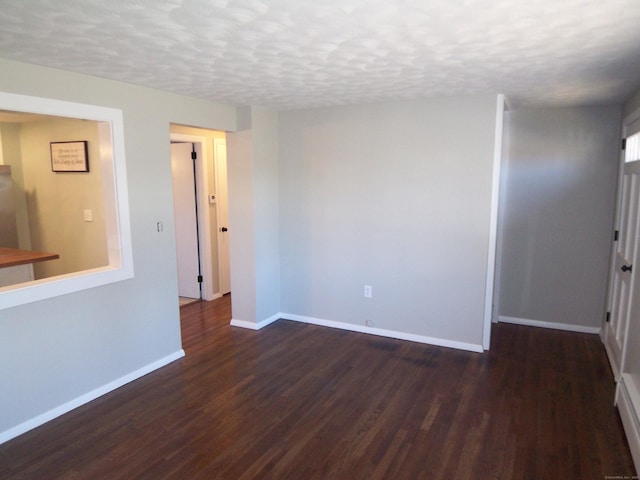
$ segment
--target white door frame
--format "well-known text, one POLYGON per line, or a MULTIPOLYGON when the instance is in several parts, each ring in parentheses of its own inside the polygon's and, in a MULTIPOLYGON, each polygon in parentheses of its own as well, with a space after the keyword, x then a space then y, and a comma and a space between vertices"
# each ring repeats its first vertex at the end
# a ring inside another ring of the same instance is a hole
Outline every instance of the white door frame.
POLYGON ((499 288, 495 289, 496 280, 501 272, 496 272, 498 235, 498 221, 501 179, 504 113, 506 105, 504 95, 498 94, 497 98, 495 132, 494 137, 494 150, 492 180, 491 205, 489 232, 489 240, 487 260, 487 273, 485 289, 485 302, 483 332, 483 349, 489 351, 494 308, 498 308, 499 288))
POLYGON ((196 163, 196 176, 195 180, 197 189, 197 207, 198 211, 197 220, 199 227, 200 257, 201 273, 203 278, 202 287, 202 299, 208 301, 217 298, 213 291, 213 276, 211 252, 211 242, 210 238, 211 226, 208 213, 209 209, 207 180, 209 172, 208 170, 206 141, 205 137, 181 134, 170 133, 170 141, 195 143, 199 145, 200 155, 196 163))
POLYGON ((230 272, 223 272, 224 263, 223 260, 226 252, 226 264, 230 270, 230 258, 228 246, 229 239, 228 236, 228 231, 223 233, 220 227, 228 227, 228 183, 227 166, 226 143, 226 139, 214 138, 213 142, 214 156, 213 154, 215 172, 216 194, 216 218, 218 223, 216 227, 217 233, 218 265, 218 274, 219 294, 223 295, 230 292, 230 278, 229 281, 229 291, 223 291, 223 277, 230 276, 230 272), (220 159, 218 153, 218 148, 222 143, 225 148, 225 178, 221 180, 220 171, 220 159), (227 207, 227 220, 226 224, 221 224, 220 205, 221 199, 227 207), (227 235, 227 251, 223 253, 222 240, 222 235, 227 235), (226 186, 224 190, 226 195, 221 194, 221 186, 222 180, 226 186))

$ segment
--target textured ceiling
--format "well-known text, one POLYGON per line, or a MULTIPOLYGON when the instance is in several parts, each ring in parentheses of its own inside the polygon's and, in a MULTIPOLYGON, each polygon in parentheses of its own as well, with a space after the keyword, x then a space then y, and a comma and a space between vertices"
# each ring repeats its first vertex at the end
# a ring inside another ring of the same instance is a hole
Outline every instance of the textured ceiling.
POLYGON ((258 105, 282 109, 371 102, 421 97, 483 93, 505 93, 512 107, 527 105, 579 105, 623 102, 640 84, 640 0, 136 0, 0 0, 0 57, 75 71, 235 105, 258 105))

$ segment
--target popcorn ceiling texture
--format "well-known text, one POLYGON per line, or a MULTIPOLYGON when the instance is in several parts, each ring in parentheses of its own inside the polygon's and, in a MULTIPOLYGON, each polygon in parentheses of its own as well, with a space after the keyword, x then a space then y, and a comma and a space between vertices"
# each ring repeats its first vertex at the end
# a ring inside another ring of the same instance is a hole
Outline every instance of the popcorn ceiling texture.
POLYGON ((512 107, 527 105, 575 105, 615 103, 625 100, 640 84, 640 0, 171 0, 0 0, 0 57, 79 72, 235 105, 255 105, 285 109, 385 101, 421 97, 485 93, 505 93, 512 107))

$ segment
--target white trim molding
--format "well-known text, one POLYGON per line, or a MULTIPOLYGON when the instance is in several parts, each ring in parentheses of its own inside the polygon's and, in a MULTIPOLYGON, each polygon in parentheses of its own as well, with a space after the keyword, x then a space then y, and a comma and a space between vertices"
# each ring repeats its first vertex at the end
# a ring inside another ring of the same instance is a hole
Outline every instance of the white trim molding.
POLYGON ((12 439, 62 415, 114 390, 168 364, 185 356, 184 350, 181 349, 171 354, 139 369, 91 391, 24 422, 3 432, 0 432, 0 444, 4 443, 12 439))
POLYGON ((231 326, 243 328, 253 330, 259 330, 282 318, 281 314, 279 313, 260 322, 252 322, 244 320, 233 319, 229 322, 231 326))
POLYGON ((543 321, 505 316, 499 316, 499 322, 506 323, 543 328, 552 329, 575 332, 579 333, 600 334, 602 328, 598 327, 593 327, 561 323, 543 321))
POLYGON ((490 347, 491 329, 492 321, 493 317, 497 246, 499 203, 500 195, 503 135, 504 119, 505 99, 504 95, 500 94, 497 96, 496 119, 494 137, 494 153, 492 179, 490 223, 489 232, 489 242, 487 256, 487 273, 485 289, 485 302, 483 332, 483 349, 488 351, 490 347))
POLYGON ((348 323, 322 319, 285 313, 281 313, 280 318, 299 322, 351 331, 368 334, 404 340, 431 345, 457 349, 481 353, 484 351, 483 345, 479 345, 437 338, 402 332, 352 324, 348 323))
POLYGON ((254 330, 259 330, 280 319, 288 320, 320 326, 391 338, 416 342, 419 343, 463 350, 479 353, 484 352, 483 345, 479 345, 437 338, 402 332, 358 325, 342 322, 286 313, 281 312, 260 322, 256 323, 242 320, 232 319, 229 325, 254 330))

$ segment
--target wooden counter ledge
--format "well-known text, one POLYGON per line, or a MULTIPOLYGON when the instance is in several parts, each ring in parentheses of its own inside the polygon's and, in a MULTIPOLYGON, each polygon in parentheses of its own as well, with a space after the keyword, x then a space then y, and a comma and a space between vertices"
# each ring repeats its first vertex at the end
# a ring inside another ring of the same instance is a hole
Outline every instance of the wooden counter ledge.
POLYGON ((16 249, 14 248, 0 247, 0 268, 8 267, 27 264, 60 258, 58 254, 16 249))

